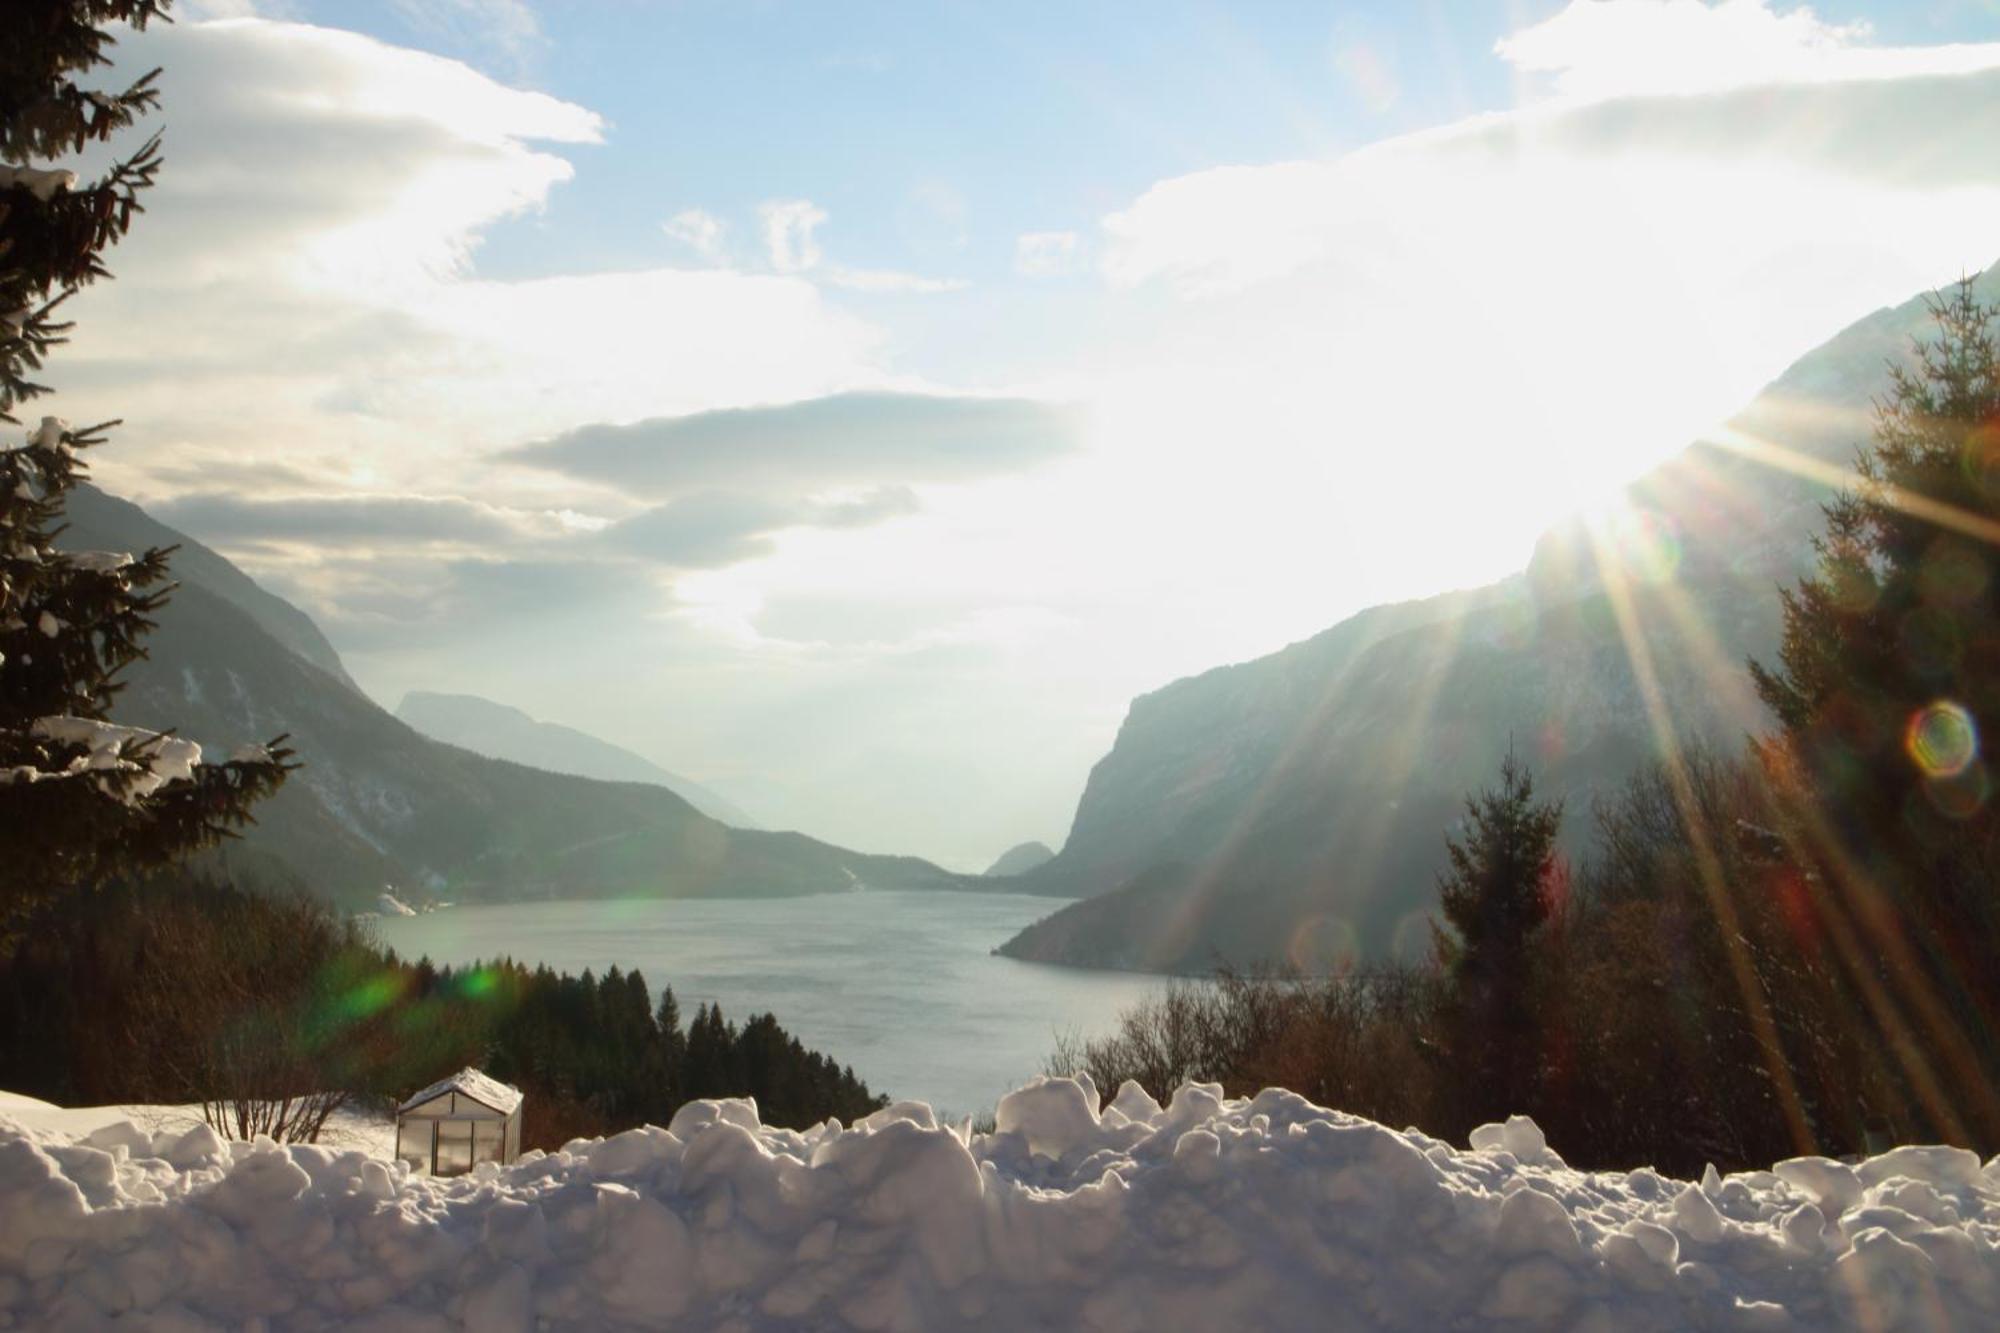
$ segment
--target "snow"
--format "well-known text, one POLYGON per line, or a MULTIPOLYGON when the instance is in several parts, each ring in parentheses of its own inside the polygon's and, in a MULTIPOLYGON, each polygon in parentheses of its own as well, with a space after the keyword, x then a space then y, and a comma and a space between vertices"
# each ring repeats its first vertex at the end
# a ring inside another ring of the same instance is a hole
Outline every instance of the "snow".
POLYGON ((33 781, 76 774, 111 771, 135 772, 140 775, 121 790, 107 786, 107 792, 116 792, 131 802, 151 795, 170 782, 190 780, 203 755, 200 744, 187 739, 86 718, 55 716, 36 719, 32 734, 55 743, 81 745, 89 752, 77 758, 66 772, 41 772, 25 769, 11 769, 0 778, 33 781), (124 758, 124 750, 129 741, 147 747, 134 759, 124 758))
POLYGON ((205 1130, 99 1125, 84 1138, 25 1122, 37 1112, 0 1104, 0 1322, 95 1329, 113 1317, 150 1327, 586 1328, 1139 1329, 1240 1328, 1908 1329, 2000 1326, 2000 1167, 1952 1149, 1902 1148, 1851 1167, 1814 1158, 1702 1182, 1570 1170, 1523 1118, 1479 1130, 1480 1148, 1465 1149, 1322 1109, 1281 1090, 1229 1101, 1213 1086, 1183 1086, 1163 1109, 1129 1085, 1106 1107, 1087 1081, 1039 1080, 1002 1101, 993 1135, 939 1123, 928 1105, 902 1102, 845 1129, 833 1122, 802 1134, 763 1126, 749 1101, 692 1102, 673 1121, 445 1181, 420 1176, 361 1151, 222 1142, 205 1130))
POLYGON ((378 906, 382 914, 392 916, 417 916, 417 911, 406 904, 391 891, 386 890, 378 895, 378 906))
POLYGON ((27 190, 42 202, 49 202, 57 192, 73 188, 77 180, 75 172, 62 169, 40 169, 24 166, 11 166, 0 164, 0 190, 18 186, 27 190))
POLYGON ((481 1071, 468 1067, 414 1094, 402 1103, 400 1109, 407 1110, 421 1105, 446 1092, 457 1091, 502 1114, 510 1113, 521 1103, 522 1095, 518 1089, 492 1078, 481 1071))
MULTIPOLYGON (((200 1104, 172 1105, 132 1104, 77 1108, 66 1108, 15 1093, 0 1092, 0 1122, 10 1122, 25 1130, 54 1137, 80 1139, 126 1122, 148 1139, 163 1135, 169 1140, 178 1138, 203 1121, 200 1104)), ((344 1108, 334 1114, 322 1136, 322 1142, 386 1159, 394 1155, 395 1125, 391 1116, 356 1108, 344 1108)))
POLYGON ((44 416, 37 429, 31 436, 29 442, 31 447, 43 449, 56 449, 62 447, 63 439, 69 428, 67 420, 53 416, 44 416))
POLYGON ((63 558, 72 568, 86 572, 102 574, 116 573, 134 564, 134 557, 128 552, 88 551, 67 552, 63 558))

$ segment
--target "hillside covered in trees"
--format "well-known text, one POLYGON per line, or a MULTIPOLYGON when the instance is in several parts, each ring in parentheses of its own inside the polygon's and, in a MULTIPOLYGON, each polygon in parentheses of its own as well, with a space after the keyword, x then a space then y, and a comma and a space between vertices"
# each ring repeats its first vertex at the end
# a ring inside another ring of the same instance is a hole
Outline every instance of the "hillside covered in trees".
POLYGON ((339 919, 311 899, 258 892, 198 877, 162 876, 104 887, 38 916, 31 932, 0 960, 0 1087, 66 1105, 211 1103, 224 1124, 289 1097, 313 1102, 289 1138, 308 1139, 343 1104, 378 1110, 455 1069, 474 1064, 527 1093, 524 1146, 554 1149, 573 1137, 607 1134, 644 1123, 664 1124, 689 1099, 754 1096, 768 1122, 802 1128, 831 1116, 852 1119, 885 1104, 845 1068, 802 1045, 765 1013, 738 1025, 707 1004, 684 1018, 670 986, 657 996, 637 971, 567 976, 505 960, 457 970, 399 958, 372 942, 362 924, 339 919))

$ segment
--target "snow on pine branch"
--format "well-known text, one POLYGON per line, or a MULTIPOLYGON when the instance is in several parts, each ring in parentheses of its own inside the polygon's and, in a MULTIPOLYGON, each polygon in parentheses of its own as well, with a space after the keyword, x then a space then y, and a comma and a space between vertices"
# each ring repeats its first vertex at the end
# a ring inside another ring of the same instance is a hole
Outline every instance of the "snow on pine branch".
POLYGON ((202 762, 202 748, 198 742, 145 729, 72 716, 38 718, 30 729, 35 738, 66 746, 81 746, 84 751, 61 769, 47 770, 21 765, 0 773, 0 783, 33 782, 94 775, 102 792, 130 804, 137 804, 171 782, 193 780, 195 767, 202 762))
POLYGON ((0 190, 18 187, 28 190, 38 201, 45 203, 50 202, 58 193, 68 191, 75 186, 78 178, 73 171, 51 168, 45 169, 0 164, 0 190))
POLYGON ((134 564, 134 557, 130 552, 78 551, 65 553, 58 558, 70 567, 85 572, 99 574, 114 574, 134 564))

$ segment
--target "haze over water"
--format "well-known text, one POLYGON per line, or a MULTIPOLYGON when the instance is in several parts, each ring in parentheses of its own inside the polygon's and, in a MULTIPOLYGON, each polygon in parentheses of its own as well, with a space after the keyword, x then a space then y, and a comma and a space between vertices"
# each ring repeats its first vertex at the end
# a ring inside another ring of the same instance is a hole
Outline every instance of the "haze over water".
POLYGON ((671 984, 686 1022, 699 1004, 719 1002, 732 1023, 767 1010, 806 1045, 850 1064, 875 1092, 924 1101, 954 1115, 987 1111, 1003 1093, 1038 1073, 1061 1032, 1101 1033, 1124 1009, 1163 984, 1157 977, 1048 967, 994 956, 989 951, 1023 926, 1063 905, 1061 900, 1007 894, 883 892, 765 900, 625 900, 459 907, 417 917, 385 918, 376 924, 381 941, 411 960, 424 954, 442 966, 507 956, 570 973, 638 968, 654 990, 671 984))

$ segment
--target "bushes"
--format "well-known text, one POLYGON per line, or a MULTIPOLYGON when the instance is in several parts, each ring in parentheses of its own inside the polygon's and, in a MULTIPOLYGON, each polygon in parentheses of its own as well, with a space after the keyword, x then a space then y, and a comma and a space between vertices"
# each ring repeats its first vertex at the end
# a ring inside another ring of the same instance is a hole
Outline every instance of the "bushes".
POLYGON ((1267 1086, 1285 1086, 1319 1103, 1392 1124, 1434 1123, 1445 1083, 1440 1055, 1446 985, 1440 972, 1394 967, 1361 975, 1303 978, 1281 972, 1245 974, 1226 971, 1209 980, 1176 980, 1162 993, 1126 1011, 1113 1035, 1095 1040, 1062 1039, 1048 1071, 1064 1075, 1087 1073, 1107 1094, 1130 1078, 1163 1102, 1183 1081, 1218 1082, 1229 1096, 1247 1096, 1267 1086))

